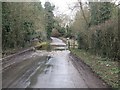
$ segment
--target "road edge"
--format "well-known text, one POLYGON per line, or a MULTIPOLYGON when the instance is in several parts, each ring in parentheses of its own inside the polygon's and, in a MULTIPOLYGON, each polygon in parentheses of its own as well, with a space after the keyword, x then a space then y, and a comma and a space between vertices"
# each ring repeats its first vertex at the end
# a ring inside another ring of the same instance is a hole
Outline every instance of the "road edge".
MULTIPOLYGON (((108 87, 106 89, 110 90, 108 89, 113 90, 115 88, 111 88, 113 87, 106 82, 105 81, 105 80, 100 77, 89 65, 84 62, 81 58, 74 54, 75 53, 70 52, 70 56, 75 60, 80 62, 81 63, 85 66, 86 69, 87 67, 88 71, 91 71, 89 72, 93 73, 93 75, 106 84, 104 85, 108 87)), ((79 71, 78 67, 74 65, 77 70, 79 71)), ((75 62, 72 60, 71 60, 73 64, 75 63, 77 62, 75 62)))

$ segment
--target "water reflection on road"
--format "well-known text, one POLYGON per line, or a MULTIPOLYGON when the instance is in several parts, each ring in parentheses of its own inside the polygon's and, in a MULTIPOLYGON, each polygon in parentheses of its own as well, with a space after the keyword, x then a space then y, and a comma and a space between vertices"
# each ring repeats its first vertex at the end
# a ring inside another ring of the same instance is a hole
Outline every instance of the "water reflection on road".
POLYGON ((52 37, 52 40, 51 45, 52 49, 50 52, 46 51, 39 50, 27 52, 17 56, 13 57, 9 59, 4 60, 2 64, 3 65, 2 74, 2 87, 5 88, 85 88, 94 87, 98 88, 102 87, 106 87, 105 83, 101 80, 93 73, 88 68, 90 67, 84 66, 86 65, 81 62, 77 62, 79 61, 75 58, 74 59, 71 53, 70 55, 70 51, 67 49, 67 45, 61 40, 57 38, 52 37))
POLYGON ((45 67, 42 73, 38 70, 38 71, 32 79, 31 77, 31 83, 29 87, 32 88, 87 88, 87 86, 84 81, 79 75, 78 71, 76 70, 72 64, 71 59, 70 61, 69 55, 70 51, 65 49, 67 48, 65 43, 62 40, 52 37, 52 41, 51 45, 52 45, 56 47, 60 47, 59 50, 62 47, 62 51, 58 50, 56 51, 52 50, 54 51, 49 52, 49 55, 50 57, 48 61, 45 65, 45 67), (64 47, 65 50, 63 50, 64 47))
POLYGON ((79 77, 79 73, 78 72, 73 66, 70 60, 69 55, 69 51, 54 51, 50 53, 51 57, 47 63, 46 62, 46 67, 43 72, 35 77, 37 79, 33 79, 31 82, 31 86, 30 84, 30 87, 35 88, 80 88, 87 87, 82 78, 79 77), (38 80, 35 82, 36 81, 33 80, 38 80), (32 83, 33 82, 34 82, 36 83, 32 83))
POLYGON ((45 51, 38 51, 34 52, 30 52, 22 55, 20 55, 16 57, 14 57, 7 61, 6 59, 6 63, 3 63, 2 78, 2 87, 5 88, 24 88, 28 86, 30 82, 29 83, 30 79, 29 81, 30 78, 38 69, 43 68, 44 64, 48 61, 46 61, 48 53, 45 51))

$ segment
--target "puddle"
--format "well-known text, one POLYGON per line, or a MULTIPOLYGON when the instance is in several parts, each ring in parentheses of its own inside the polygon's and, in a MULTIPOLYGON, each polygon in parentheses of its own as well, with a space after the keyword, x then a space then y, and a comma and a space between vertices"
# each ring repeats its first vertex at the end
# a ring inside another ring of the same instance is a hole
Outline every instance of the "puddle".
POLYGON ((47 61, 42 64, 36 71, 34 74, 34 76, 33 74, 29 81, 29 86, 28 84, 27 88, 31 88, 31 85, 35 85, 38 81, 38 79, 37 78, 41 76, 43 74, 48 74, 46 73, 50 70, 48 69, 54 65, 50 65, 49 62, 51 58, 48 59, 47 57, 47 61))
MULTIPOLYGON (((9 72, 6 71, 4 75, 5 77, 3 77, 3 82, 4 82, 3 84, 6 89, 6 87, 15 88, 27 88, 25 87, 29 88, 35 85, 40 81, 37 80, 39 80, 38 78, 42 77, 42 76, 50 74, 51 71, 52 73, 55 66, 56 68, 55 64, 57 61, 59 65, 59 63, 58 59, 59 60, 60 60, 62 55, 62 59, 65 59, 66 57, 66 53, 70 53, 69 52, 67 49, 66 44, 62 42, 62 40, 54 38, 53 41, 52 46, 53 44, 52 49, 50 52, 37 50, 29 55, 24 55, 19 57, 19 58, 20 59, 16 58, 12 61, 20 60, 19 59, 23 61, 18 63, 14 66, 12 64, 12 67, 8 70, 9 72), (5 76, 6 77, 8 78, 6 80, 5 76)), ((65 62, 61 63, 60 64, 65 64, 63 63, 65 62)), ((48 78, 47 76, 46 79, 48 78)), ((42 80, 44 80, 43 78, 42 80)))
MULTIPOLYGON (((54 68, 55 66, 56 68, 55 63, 57 63, 57 62, 57 61, 61 59, 61 55, 62 57, 62 59, 66 59, 66 55, 71 52, 68 50, 66 49, 68 49, 65 43, 61 40, 56 38, 52 38, 53 40, 51 44, 51 50, 48 55, 47 58, 47 60, 45 64, 37 70, 37 71, 31 78, 30 83, 31 84, 27 87, 30 88, 36 85, 36 84, 43 85, 41 83, 44 81, 46 81, 47 84, 47 78, 49 78, 49 74, 51 74, 53 72, 54 68)), ((59 61, 58 64, 62 64, 62 63, 59 63, 59 61)), ((63 64, 64 65, 64 62, 63 64)))

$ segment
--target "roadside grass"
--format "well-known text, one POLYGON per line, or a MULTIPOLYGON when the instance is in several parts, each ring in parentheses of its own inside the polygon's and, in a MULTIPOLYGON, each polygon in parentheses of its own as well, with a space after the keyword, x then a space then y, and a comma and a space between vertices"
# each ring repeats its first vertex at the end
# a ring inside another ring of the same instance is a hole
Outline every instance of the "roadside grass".
POLYGON ((49 42, 40 42, 42 43, 37 42, 35 46, 36 49, 41 50, 49 50, 50 49, 50 45, 49 42))
POLYGON ((118 62, 116 61, 111 60, 107 58, 101 58, 101 57, 90 54, 90 53, 83 50, 75 49, 71 49, 71 52, 80 58, 82 59, 80 60, 82 60, 88 65, 92 68, 92 70, 98 74, 106 83, 114 88, 120 88, 119 83, 119 75, 118 75, 120 72, 119 65, 118 67, 118 62))
POLYGON ((20 47, 18 48, 10 48, 6 50, 2 51, 2 58, 8 56, 22 51, 30 48, 31 47, 23 47, 25 48, 20 47))
POLYGON ((23 47, 15 48, 8 49, 4 51, 2 51, 2 57, 4 57, 17 53, 30 48, 33 47, 34 47, 39 50, 49 50, 50 49, 50 45, 49 42, 43 42, 39 43, 41 42, 37 42, 32 45, 27 47, 21 48, 23 47))

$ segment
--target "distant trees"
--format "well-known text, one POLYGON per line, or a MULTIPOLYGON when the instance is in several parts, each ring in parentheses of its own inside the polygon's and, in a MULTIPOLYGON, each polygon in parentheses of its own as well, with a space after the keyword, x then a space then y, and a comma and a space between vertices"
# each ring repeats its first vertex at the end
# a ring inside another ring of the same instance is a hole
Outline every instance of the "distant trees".
POLYGON ((77 32, 78 47, 79 49, 83 49, 97 55, 99 55, 103 57, 106 57, 119 60, 120 58, 120 37, 119 39, 120 34, 118 28, 118 24, 119 24, 118 20, 119 14, 118 15, 118 10, 120 10, 120 8, 116 5, 112 3, 108 2, 91 2, 86 6, 82 7, 83 11, 79 10, 76 15, 75 20, 71 26, 73 32, 77 32), (85 19, 86 18, 88 22, 89 23, 89 27, 87 29, 87 24, 85 19), (82 12, 84 11, 85 17, 84 19, 82 12))
POLYGON ((58 20, 58 16, 57 19, 55 16, 54 29, 56 29, 56 30, 59 34, 56 35, 63 36, 64 36, 66 32, 65 31, 65 27, 61 26, 61 22, 60 21, 62 20, 58 20))
POLYGON ((67 37, 71 38, 72 36, 72 30, 70 26, 66 25, 66 29, 65 27, 66 31, 66 35, 64 36, 67 37))
POLYGON ((59 33, 59 37, 62 37, 60 36, 65 37, 71 37, 72 35, 72 31, 70 25, 69 27, 69 23, 68 19, 69 19, 67 15, 63 14, 61 14, 59 15, 54 17, 54 30, 55 28, 58 33, 59 33))
POLYGON ((52 30, 54 27, 54 16, 53 11, 55 6, 52 6, 50 2, 45 2, 45 6, 44 4, 45 8, 45 26, 47 33, 47 39, 50 39, 51 34, 52 30))

